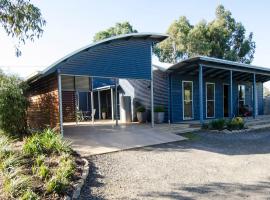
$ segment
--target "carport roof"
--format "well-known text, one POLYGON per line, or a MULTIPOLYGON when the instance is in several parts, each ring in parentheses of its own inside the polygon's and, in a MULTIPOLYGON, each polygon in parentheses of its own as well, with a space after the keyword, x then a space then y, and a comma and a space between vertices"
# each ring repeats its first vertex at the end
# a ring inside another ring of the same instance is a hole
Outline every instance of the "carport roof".
POLYGON ((27 82, 31 82, 32 81, 56 72, 57 68, 58 65, 62 63, 67 61, 69 58, 73 56, 89 50, 91 48, 104 43, 104 44, 108 44, 114 41, 123 39, 127 40, 132 39, 143 39, 152 40, 155 44, 164 40, 169 36, 165 34, 155 33, 145 32, 147 33, 135 33, 125 34, 108 38, 91 44, 81 48, 73 52, 58 60, 42 71, 38 71, 34 73, 27 78, 27 82))
POLYGON ((216 75, 219 75, 218 79, 219 78, 224 78, 224 77, 229 70, 231 70, 234 72, 236 79, 238 76, 241 81, 244 77, 244 80, 249 80, 253 79, 248 75, 255 73, 258 75, 257 80, 262 82, 269 81, 270 79, 270 68, 263 67, 247 64, 220 59, 215 58, 211 57, 201 56, 196 56, 198 57, 193 57, 182 61, 171 66, 166 70, 169 72, 176 72, 181 74, 190 73, 193 75, 198 71, 198 64, 200 64, 206 68, 206 74, 211 76, 212 73, 212 78, 217 77, 216 75), (242 78, 240 78, 240 74, 242 78), (245 76, 242 75, 244 74, 245 76))

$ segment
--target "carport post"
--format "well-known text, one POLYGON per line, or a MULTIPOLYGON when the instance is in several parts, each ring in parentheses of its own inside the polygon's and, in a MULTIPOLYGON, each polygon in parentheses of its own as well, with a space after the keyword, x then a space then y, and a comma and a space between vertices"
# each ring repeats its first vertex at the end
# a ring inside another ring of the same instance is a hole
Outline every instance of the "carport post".
POLYGON ((58 73, 58 96, 59 112, 60 128, 60 132, 62 137, 64 136, 63 125, 63 119, 62 104, 62 88, 61 79, 61 75, 59 74, 59 70, 58 73))
MULTIPOLYGON (((151 89, 151 125, 153 129, 154 127, 154 92, 153 77, 153 72, 152 57, 151 60, 151 84, 150 82, 151 86, 150 85, 151 89)), ((153 44, 151 47, 151 57, 153 54, 153 44)))
POLYGON ((114 104, 113 101, 114 103, 113 98, 113 88, 111 88, 111 113, 112 121, 114 121, 114 104))
POLYGON ((116 126, 118 125, 118 104, 117 106, 118 102, 118 87, 117 89, 118 85, 118 79, 115 79, 115 112, 116 126))
POLYGON ((257 74, 253 73, 253 117, 255 120, 257 113, 257 94, 256 79, 256 75, 257 74))
POLYGON ((100 97, 100 91, 98 89, 98 103, 99 115, 99 119, 101 119, 101 110, 100 97))
POLYGON ((91 111, 92 125, 94 122, 94 111, 93 113, 94 109, 94 104, 93 89, 93 76, 91 79, 91 111))

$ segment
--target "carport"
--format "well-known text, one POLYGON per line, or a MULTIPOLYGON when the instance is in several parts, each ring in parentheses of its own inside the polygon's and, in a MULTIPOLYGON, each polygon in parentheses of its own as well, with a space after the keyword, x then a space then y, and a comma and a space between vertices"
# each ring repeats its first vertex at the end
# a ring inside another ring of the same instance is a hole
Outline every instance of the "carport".
POLYGON ((118 125, 118 85, 119 79, 129 79, 149 81, 151 93, 151 124, 154 128, 153 105, 154 107, 153 88, 152 51, 153 45, 167 38, 167 35, 151 33, 134 33, 130 34, 118 36, 103 40, 99 42, 91 44, 72 53, 59 60, 44 70, 33 75, 27 80, 30 86, 29 95, 30 102, 29 117, 28 121, 30 126, 35 128, 47 126, 54 127, 59 127, 62 135, 64 135, 64 130, 63 125, 65 120, 73 121, 77 119, 76 107, 78 106, 76 100, 80 96, 88 102, 92 105, 86 104, 87 111, 90 111, 90 117, 93 123, 95 115, 101 116, 100 92, 108 86, 111 94, 111 118, 115 121, 115 125, 118 125), (112 80, 112 84, 105 85, 104 87, 95 87, 95 81, 99 79, 105 79, 112 80), (98 103, 98 108, 94 108, 97 101, 98 103), (99 100, 95 101, 95 94, 99 100))

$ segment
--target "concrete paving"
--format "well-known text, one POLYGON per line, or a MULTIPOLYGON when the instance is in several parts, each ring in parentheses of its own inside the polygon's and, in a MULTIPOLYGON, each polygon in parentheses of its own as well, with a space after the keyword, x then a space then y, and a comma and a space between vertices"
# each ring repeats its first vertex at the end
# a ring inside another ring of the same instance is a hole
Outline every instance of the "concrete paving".
POLYGON ((174 134, 169 131, 165 129, 155 128, 151 128, 150 125, 121 125, 117 126, 107 125, 99 125, 82 124, 78 125, 64 125, 64 137, 68 140, 72 142, 73 149, 77 151, 84 156, 100 154, 118 151, 128 149, 147 146, 178 141, 184 140, 185 138, 181 136, 174 134))

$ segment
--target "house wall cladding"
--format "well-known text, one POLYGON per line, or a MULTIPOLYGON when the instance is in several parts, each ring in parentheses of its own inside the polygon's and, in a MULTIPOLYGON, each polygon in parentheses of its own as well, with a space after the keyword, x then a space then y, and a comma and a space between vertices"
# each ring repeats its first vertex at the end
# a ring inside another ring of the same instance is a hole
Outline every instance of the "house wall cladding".
MULTIPOLYGON (((195 120, 199 120, 199 93, 198 76, 191 76, 172 74, 171 85, 171 100, 172 112, 171 114, 172 118, 172 122, 178 122, 183 121, 183 114, 182 85, 182 81, 193 81, 193 115, 195 120)), ((223 84, 229 84, 229 80, 209 79, 204 77, 203 82, 203 116, 206 120, 206 84, 207 82, 211 83, 215 83, 215 118, 223 118, 223 84)), ((246 98, 245 104, 251 108, 253 107, 252 86, 252 82, 237 82, 233 79, 233 111, 234 115, 237 115, 238 109, 238 85, 241 84, 245 85, 245 100, 246 98)), ((257 85, 257 92, 258 110, 258 114, 261 115, 263 114, 263 83, 258 82, 257 85)), ((230 107, 230 100, 229 102, 229 109, 230 107)))
POLYGON ((58 127, 59 123, 58 90, 57 76, 55 74, 48 77, 41 79, 30 85, 30 89, 27 94, 29 101, 29 107, 27 113, 27 121, 30 128, 37 129, 41 129, 49 126, 50 128, 58 127))
MULTIPOLYGON (((119 84, 123 90, 123 95, 127 96, 131 96, 132 106, 132 117, 134 121, 136 118, 136 107, 139 105, 144 105, 148 111, 149 119, 150 120, 151 98, 150 81, 145 80, 123 79, 119 79, 119 84)), ((154 106, 163 106, 165 109, 165 121, 167 121, 168 117, 168 80, 167 73, 163 72, 159 70, 154 70, 153 73, 154 98, 154 106)))
POLYGON ((151 48, 152 42, 148 40, 140 40, 132 39, 130 40, 121 40, 113 41, 108 44, 101 44, 93 47, 86 51, 73 56, 69 58, 66 62, 60 63, 57 67, 61 72, 62 74, 83 75, 112 78, 113 77, 123 78, 144 79, 150 80, 151 76, 151 48))

